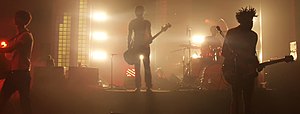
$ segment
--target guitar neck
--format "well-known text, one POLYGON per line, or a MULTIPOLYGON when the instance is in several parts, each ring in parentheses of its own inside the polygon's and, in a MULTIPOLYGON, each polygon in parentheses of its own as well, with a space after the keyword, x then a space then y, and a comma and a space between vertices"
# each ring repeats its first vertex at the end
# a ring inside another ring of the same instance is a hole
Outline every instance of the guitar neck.
POLYGON ((167 23, 169 24, 167 24, 163 26, 162 27, 160 31, 149 39, 148 40, 147 42, 146 40, 146 44, 151 44, 154 39, 158 37, 161 33, 165 31, 172 26, 170 25, 172 24, 167 23))
POLYGON ((163 31, 161 31, 159 32, 152 37, 152 38, 147 41, 146 41, 144 45, 147 44, 151 44, 153 40, 159 36, 163 31))
POLYGON ((153 36, 151 40, 153 40, 159 36, 163 31, 161 31, 159 32, 153 36))
POLYGON ((265 62, 259 64, 264 67, 265 67, 269 65, 275 64, 281 62, 285 62, 285 58, 281 58, 283 59, 272 60, 265 62))

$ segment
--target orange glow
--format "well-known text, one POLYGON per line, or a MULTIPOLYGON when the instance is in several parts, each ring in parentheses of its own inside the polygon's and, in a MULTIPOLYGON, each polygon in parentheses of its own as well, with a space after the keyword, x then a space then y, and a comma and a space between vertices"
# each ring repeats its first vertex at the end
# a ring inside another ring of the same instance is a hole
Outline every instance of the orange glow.
POLYGON ((206 23, 210 23, 210 20, 209 19, 205 19, 204 22, 206 23))
POLYGON ((7 47, 7 43, 5 41, 1 41, 1 48, 6 48, 7 47))

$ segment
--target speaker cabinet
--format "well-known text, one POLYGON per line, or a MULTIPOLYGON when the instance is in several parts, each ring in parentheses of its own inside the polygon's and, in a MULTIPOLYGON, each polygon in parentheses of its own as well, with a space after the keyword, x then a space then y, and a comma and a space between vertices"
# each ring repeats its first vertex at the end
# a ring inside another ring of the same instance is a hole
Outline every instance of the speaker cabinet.
POLYGON ((32 87, 35 88, 45 89, 46 88, 61 88, 66 81, 65 78, 65 68, 63 67, 35 67, 33 70, 32 83, 33 81, 32 87))
POLYGON ((68 74, 68 79, 70 83, 71 84, 77 86, 97 86, 98 84, 98 68, 81 67, 69 67, 68 74))

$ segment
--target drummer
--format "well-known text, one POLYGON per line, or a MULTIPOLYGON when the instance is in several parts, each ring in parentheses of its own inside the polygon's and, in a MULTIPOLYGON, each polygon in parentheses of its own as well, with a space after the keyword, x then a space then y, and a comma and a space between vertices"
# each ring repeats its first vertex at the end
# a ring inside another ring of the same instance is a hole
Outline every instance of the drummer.
POLYGON ((211 36, 207 36, 206 39, 206 40, 208 44, 209 46, 210 44, 210 48, 215 49, 222 47, 224 39, 218 35, 218 31, 216 27, 218 26, 211 26, 210 28, 211 36))
POLYGON ((211 26, 210 29, 211 34, 210 36, 206 36, 205 39, 206 42, 201 46, 202 48, 201 47, 202 56, 205 57, 214 57, 216 55, 218 56, 220 53, 223 43, 224 39, 218 34, 217 26, 211 26))

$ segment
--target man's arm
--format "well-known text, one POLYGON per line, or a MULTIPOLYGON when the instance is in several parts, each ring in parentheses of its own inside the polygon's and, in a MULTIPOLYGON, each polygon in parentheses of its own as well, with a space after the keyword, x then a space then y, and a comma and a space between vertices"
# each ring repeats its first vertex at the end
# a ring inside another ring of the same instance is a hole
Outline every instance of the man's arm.
POLYGON ((253 32, 254 34, 255 39, 254 42, 255 42, 254 49, 254 55, 256 56, 255 60, 258 65, 259 63, 258 56, 256 50, 256 46, 258 42, 258 37, 257 33, 253 32))
POLYGON ((151 33, 151 22, 147 20, 146 21, 146 25, 147 23, 145 34, 146 39, 147 39, 145 42, 145 44, 151 44, 152 42, 160 33, 157 34, 153 37, 151 33))
POLYGON ((132 43, 131 45, 132 39, 132 35, 133 31, 132 24, 130 21, 128 28, 128 46, 127 44, 128 48, 132 48, 131 47, 132 43))
POLYGON ((254 51, 255 55, 257 54, 256 51, 256 46, 258 42, 258 37, 257 33, 253 32, 254 36, 254 40, 255 46, 254 44, 254 49, 255 53, 254 51))
POLYGON ((31 35, 28 33, 23 33, 21 37, 20 35, 21 38, 17 39, 16 41, 12 42, 9 43, 8 47, 4 48, 0 48, 0 53, 7 53, 11 52, 17 48, 21 46, 27 42, 31 40, 31 35))
POLYGON ((148 26, 149 24, 148 29, 148 34, 150 38, 152 38, 151 29, 151 23, 152 22, 148 21, 148 26))
POLYGON ((224 56, 226 58, 233 58, 234 56, 234 51, 231 46, 230 40, 231 40, 232 35, 231 31, 228 31, 225 37, 222 50, 222 56, 224 56))

